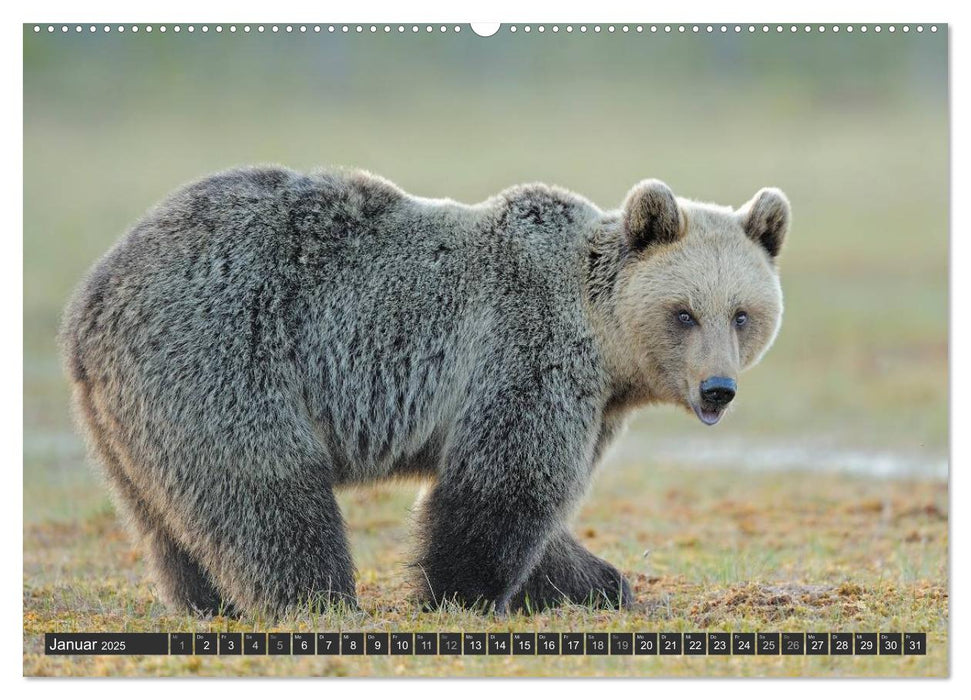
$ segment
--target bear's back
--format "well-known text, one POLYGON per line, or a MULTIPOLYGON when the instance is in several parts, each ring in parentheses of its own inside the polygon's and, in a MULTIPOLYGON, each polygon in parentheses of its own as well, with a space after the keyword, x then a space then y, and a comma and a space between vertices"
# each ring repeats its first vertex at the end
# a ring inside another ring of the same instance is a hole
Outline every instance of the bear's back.
POLYGON ((363 172, 301 174, 281 168, 246 168, 218 174, 180 189, 147 214, 94 268, 70 307, 62 332, 69 370, 75 380, 96 388, 103 408, 118 422, 138 426, 145 454, 177 444, 187 451, 220 450, 239 462, 291 453, 291 462, 319 460, 325 448, 340 480, 368 478, 434 450, 442 425, 461 412, 471 385, 492 382, 504 373, 511 349, 556 344, 554 356, 565 343, 557 320, 569 318, 568 335, 585 335, 575 285, 583 270, 576 233, 563 215, 567 195, 539 186, 473 206, 412 197, 385 180, 363 172))
POLYGON ((535 277, 522 249, 493 235, 495 214, 490 205, 466 206, 452 202, 411 197, 384 180, 362 172, 299 174, 282 168, 248 168, 214 175, 177 191, 152 210, 96 264, 69 307, 61 334, 70 375, 90 389, 113 423, 138 427, 131 436, 145 455, 177 444, 184 450, 218 449, 239 460, 290 452, 296 461, 317 459, 323 441, 346 478, 357 478, 361 468, 373 472, 427 449, 441 423, 457 413, 478 365, 490 366, 489 355, 511 338, 496 331, 507 308, 531 306, 533 301, 508 299, 513 281, 535 277))

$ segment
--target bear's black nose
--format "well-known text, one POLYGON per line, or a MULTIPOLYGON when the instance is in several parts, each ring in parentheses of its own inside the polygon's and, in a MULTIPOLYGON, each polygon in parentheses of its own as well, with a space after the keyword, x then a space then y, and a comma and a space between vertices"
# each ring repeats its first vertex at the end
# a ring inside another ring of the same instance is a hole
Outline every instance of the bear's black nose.
POLYGON ((701 383, 700 387, 702 400, 707 403, 722 406, 726 405, 732 401, 736 392, 736 382, 732 379, 725 377, 716 377, 709 377, 701 383))

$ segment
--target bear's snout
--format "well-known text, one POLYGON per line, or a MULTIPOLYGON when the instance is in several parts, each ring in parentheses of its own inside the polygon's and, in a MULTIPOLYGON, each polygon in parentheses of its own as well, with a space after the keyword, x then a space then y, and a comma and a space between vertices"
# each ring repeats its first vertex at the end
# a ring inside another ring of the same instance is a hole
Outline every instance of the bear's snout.
POLYGON ((702 382, 700 386, 701 397, 704 402, 711 405, 719 407, 724 407, 732 401, 736 393, 736 382, 732 378, 716 376, 707 379, 702 382))

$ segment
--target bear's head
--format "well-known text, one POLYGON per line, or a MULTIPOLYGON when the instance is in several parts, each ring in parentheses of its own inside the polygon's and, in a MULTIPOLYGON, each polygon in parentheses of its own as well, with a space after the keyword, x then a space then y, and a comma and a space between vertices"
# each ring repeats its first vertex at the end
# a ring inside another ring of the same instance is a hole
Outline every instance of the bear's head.
POLYGON ((776 188, 764 188, 738 210, 679 198, 661 181, 649 180, 639 183, 628 194, 613 234, 620 250, 615 280, 613 312, 619 343, 612 343, 614 356, 624 367, 624 382, 646 401, 678 404, 694 412, 707 426, 717 423, 737 392, 738 373, 756 364, 774 341, 780 326, 783 302, 776 261, 789 226, 790 208, 786 196, 776 188))

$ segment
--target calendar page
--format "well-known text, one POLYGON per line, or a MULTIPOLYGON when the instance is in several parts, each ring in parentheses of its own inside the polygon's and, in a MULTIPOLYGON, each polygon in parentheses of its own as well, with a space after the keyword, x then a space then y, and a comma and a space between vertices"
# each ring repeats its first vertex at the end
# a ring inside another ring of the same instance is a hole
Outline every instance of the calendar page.
POLYGON ((944 677, 949 668, 949 326, 949 26, 945 23, 230 23, 28 23, 23 25, 23 671, 25 676, 161 676, 944 677))

